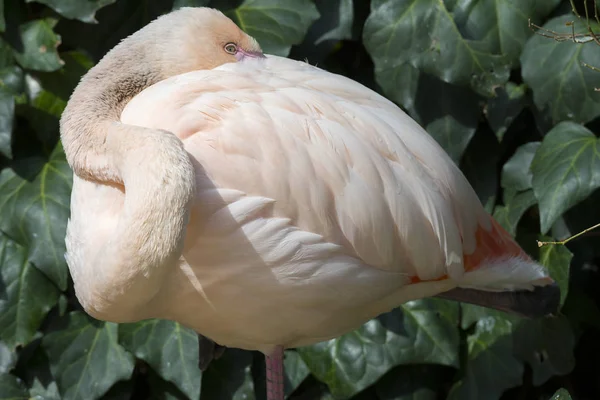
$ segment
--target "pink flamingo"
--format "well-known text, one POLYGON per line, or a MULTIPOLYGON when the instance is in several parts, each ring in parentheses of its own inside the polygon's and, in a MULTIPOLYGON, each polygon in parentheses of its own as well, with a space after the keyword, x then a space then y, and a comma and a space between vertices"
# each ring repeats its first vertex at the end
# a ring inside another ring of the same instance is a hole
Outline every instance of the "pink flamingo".
POLYGON ((259 351, 267 356, 268 400, 283 400, 283 349, 306 345, 336 337, 407 301, 435 295, 533 316, 555 312, 560 292, 545 269, 532 260, 485 211, 466 179, 436 142, 395 104, 356 82, 298 61, 263 55, 258 43, 218 11, 205 8, 184 8, 161 17, 121 42, 84 76, 72 96, 61 119, 61 135, 67 158, 75 174, 67 238, 67 257, 78 299, 89 314, 104 321, 127 322, 158 317, 180 322, 221 345, 259 351))

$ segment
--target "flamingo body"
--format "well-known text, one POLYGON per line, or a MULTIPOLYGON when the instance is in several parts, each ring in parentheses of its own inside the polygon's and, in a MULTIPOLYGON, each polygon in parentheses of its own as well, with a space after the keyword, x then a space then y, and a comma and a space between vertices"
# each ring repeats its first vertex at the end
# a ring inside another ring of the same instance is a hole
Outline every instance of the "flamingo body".
MULTIPOLYGON (((544 269, 530 259, 485 211, 469 184, 445 152, 423 129, 394 104, 361 84, 304 63, 268 55, 174 76, 154 84, 130 100, 120 117, 123 124, 171 132, 182 142, 192 164, 195 180, 191 204, 185 205, 187 221, 181 249, 172 260, 160 265, 160 276, 153 284, 134 286, 132 278, 121 286, 114 282, 130 275, 137 281, 154 279, 155 271, 134 271, 135 263, 104 272, 87 261, 102 256, 100 243, 110 242, 127 209, 128 183, 109 185, 75 175, 67 240, 67 258, 79 300, 89 313, 101 319, 121 322, 152 318, 174 319, 222 345, 271 353, 276 346, 297 347, 336 337, 407 301, 440 294, 457 287, 495 291, 531 289, 553 283, 544 269)), ((126 168, 141 168, 135 182, 141 201, 158 205, 136 217, 143 229, 144 221, 160 221, 158 199, 151 188, 163 186, 171 191, 170 176, 178 176, 178 164, 169 163, 156 154, 139 149, 126 168)), ((148 233, 132 239, 132 246, 146 246, 148 233)))

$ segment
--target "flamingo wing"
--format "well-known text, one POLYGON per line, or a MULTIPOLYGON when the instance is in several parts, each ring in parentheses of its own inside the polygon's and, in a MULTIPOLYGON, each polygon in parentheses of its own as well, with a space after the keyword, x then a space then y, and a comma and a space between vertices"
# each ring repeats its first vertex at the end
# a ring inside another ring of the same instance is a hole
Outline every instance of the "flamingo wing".
MULTIPOLYGON (((415 122, 390 101, 358 83, 301 62, 273 56, 263 59, 227 64, 210 71, 196 71, 168 79, 150 87, 130 101, 121 117, 123 122, 171 131, 181 139, 196 165, 198 187, 197 200, 188 229, 186 262, 194 268, 204 256, 212 260, 213 276, 205 279, 220 287, 213 296, 223 296, 223 303, 231 302, 235 288, 228 292, 222 276, 214 278, 225 269, 222 252, 236 253, 236 246, 218 247, 213 239, 228 229, 226 219, 214 217, 227 211, 265 263, 271 264, 276 283, 256 282, 271 305, 262 303, 255 313, 302 294, 308 321, 319 307, 337 311, 353 306, 357 316, 365 320, 413 298, 431 296, 458 287, 493 290, 529 289, 552 282, 543 268, 531 260, 496 222, 486 213, 469 183, 440 146, 415 122), (329 265, 328 272, 336 277, 326 285, 327 293, 310 291, 326 280, 322 267, 311 269, 314 265, 329 265), (293 292, 291 282, 304 281, 303 291, 293 292), (269 294, 273 286, 284 282, 285 290, 269 294)), ((352 320, 313 334, 309 342, 336 336, 360 321, 352 320)), ((256 277, 257 272, 250 271, 236 282, 237 290, 256 277)), ((307 341, 287 339, 270 344, 298 345, 307 341)), ((248 348, 251 344, 218 340, 222 344, 248 348)), ((245 308, 237 317, 252 313, 245 308)), ((246 295, 247 308, 253 301, 246 295)), ((265 334, 257 331, 255 340, 265 334)))

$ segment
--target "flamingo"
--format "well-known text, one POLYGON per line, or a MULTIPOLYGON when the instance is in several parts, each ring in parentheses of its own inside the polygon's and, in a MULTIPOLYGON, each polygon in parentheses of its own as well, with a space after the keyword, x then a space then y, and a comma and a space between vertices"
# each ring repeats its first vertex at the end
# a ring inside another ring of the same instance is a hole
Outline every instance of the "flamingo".
POLYGON ((183 8, 160 17, 118 44, 79 81, 61 118, 61 138, 69 165, 74 172, 70 217, 66 237, 66 256, 77 297, 85 311, 95 318, 118 323, 160 318, 179 322, 221 346, 261 351, 266 356, 268 400, 283 400, 283 350, 335 338, 408 301, 435 296, 487 306, 532 317, 552 314, 558 309, 559 289, 543 267, 531 259, 484 209, 467 180, 435 140, 395 104, 356 82, 299 61, 263 54, 259 44, 219 11, 207 8, 183 8))

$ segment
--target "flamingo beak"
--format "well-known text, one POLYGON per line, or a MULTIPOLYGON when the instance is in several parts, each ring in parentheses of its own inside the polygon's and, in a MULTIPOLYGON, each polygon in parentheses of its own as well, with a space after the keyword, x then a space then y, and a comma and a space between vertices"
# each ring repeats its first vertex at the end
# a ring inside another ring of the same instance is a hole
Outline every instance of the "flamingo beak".
POLYGON ((247 51, 243 49, 239 48, 235 56, 238 61, 243 61, 246 57, 251 58, 265 58, 264 54, 262 52, 256 51, 247 51))

